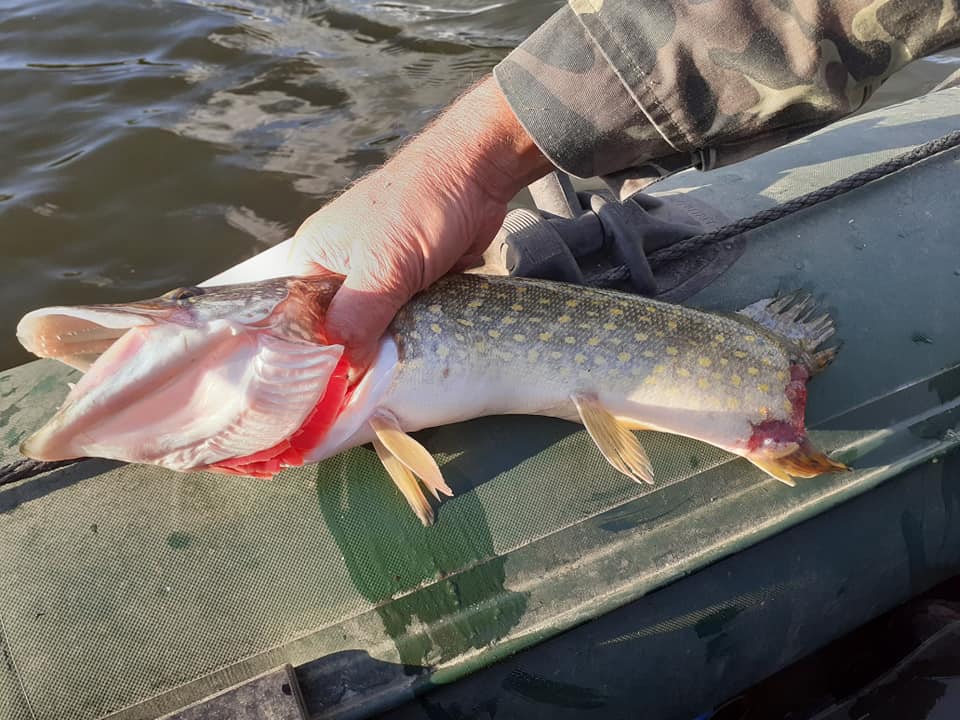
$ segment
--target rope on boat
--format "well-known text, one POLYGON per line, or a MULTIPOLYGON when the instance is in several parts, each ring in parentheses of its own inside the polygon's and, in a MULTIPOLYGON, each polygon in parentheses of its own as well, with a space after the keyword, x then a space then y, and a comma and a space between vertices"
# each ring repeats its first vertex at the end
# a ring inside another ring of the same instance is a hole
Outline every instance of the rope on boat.
POLYGON ((6 485, 36 476, 52 470, 72 465, 87 458, 53 461, 39 461, 27 458, 23 458, 0 466, 0 486, 6 485))
MULTIPOLYGON (((689 237, 673 245, 651 253, 648 258, 652 269, 677 260, 704 247, 724 241, 774 222, 797 212, 827 201, 879 179, 883 178, 940 153, 960 145, 960 131, 953 131, 904 153, 798 197, 723 226, 715 230, 689 237)), ((624 265, 600 273, 590 278, 590 285, 609 286, 628 280, 630 276, 629 269, 624 265)))

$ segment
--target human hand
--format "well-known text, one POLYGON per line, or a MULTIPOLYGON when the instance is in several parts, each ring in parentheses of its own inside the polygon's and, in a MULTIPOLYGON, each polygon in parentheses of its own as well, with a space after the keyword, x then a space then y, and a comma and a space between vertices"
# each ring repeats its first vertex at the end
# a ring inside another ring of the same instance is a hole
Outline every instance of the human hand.
POLYGON ((299 227, 287 255, 290 274, 309 274, 321 268, 347 276, 327 311, 327 337, 345 345, 354 370, 366 367, 382 335, 400 307, 412 297, 451 270, 462 270, 475 265, 503 222, 509 200, 525 186, 552 168, 519 124, 493 80, 488 78, 462 97, 431 126, 402 149, 388 164, 367 176, 309 218, 299 227))

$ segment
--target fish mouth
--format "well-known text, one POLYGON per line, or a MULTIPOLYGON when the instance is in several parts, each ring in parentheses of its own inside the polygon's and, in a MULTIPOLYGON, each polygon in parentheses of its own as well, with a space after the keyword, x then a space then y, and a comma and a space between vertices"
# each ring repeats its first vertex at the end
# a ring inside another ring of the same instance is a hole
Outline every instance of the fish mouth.
POLYGON ((33 311, 24 316, 18 324, 16 331, 18 339, 25 349, 39 357, 55 359, 84 372, 121 337, 132 328, 153 325, 165 314, 146 306, 131 304, 120 307, 110 305, 67 307, 49 307, 33 311))

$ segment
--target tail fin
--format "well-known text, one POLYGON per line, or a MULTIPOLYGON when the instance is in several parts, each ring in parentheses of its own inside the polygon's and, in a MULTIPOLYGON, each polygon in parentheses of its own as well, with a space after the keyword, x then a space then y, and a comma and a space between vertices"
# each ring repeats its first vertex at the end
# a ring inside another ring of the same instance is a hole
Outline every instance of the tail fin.
POLYGON ((836 330, 832 318, 826 313, 815 316, 817 308, 811 294, 798 291, 758 301, 740 310, 738 314, 743 315, 794 344, 802 351, 804 362, 811 374, 819 372, 832 362, 839 349, 837 345, 817 352, 817 348, 833 336, 836 330))
POLYGON ((848 471, 850 468, 843 464, 833 460, 816 449, 805 436, 797 445, 796 449, 785 455, 775 458, 746 456, 748 460, 768 474, 790 486, 794 485, 793 477, 810 478, 826 473, 841 471, 848 471))

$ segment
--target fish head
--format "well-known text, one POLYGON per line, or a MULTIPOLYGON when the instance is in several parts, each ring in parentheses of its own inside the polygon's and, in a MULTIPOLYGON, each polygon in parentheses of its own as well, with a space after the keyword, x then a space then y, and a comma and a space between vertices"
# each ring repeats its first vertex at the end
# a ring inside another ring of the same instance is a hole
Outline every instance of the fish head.
POLYGON ((335 419, 347 391, 345 349, 325 338, 325 312, 343 277, 320 274, 314 277, 282 278, 229 286, 179 288, 154 299, 118 304, 44 308, 27 314, 18 325, 17 336, 26 349, 41 357, 57 359, 85 372, 54 416, 20 446, 24 455, 45 461, 90 456, 161 465, 176 470, 220 469, 229 472, 272 475, 283 463, 290 464, 304 453, 289 444, 306 426, 311 440, 335 419), (267 473, 262 464, 244 469, 242 461, 279 447, 275 470, 267 473))
POLYGON ((341 276, 326 276, 317 279, 295 278, 278 278, 259 282, 209 287, 194 286, 177 288, 155 298, 127 303, 52 307, 32 311, 23 317, 17 327, 17 338, 26 349, 39 357, 57 359, 79 370, 87 371, 98 358, 131 328, 167 325, 198 329, 218 321, 224 321, 285 336, 297 337, 307 342, 323 342, 323 313, 342 281, 341 276))

